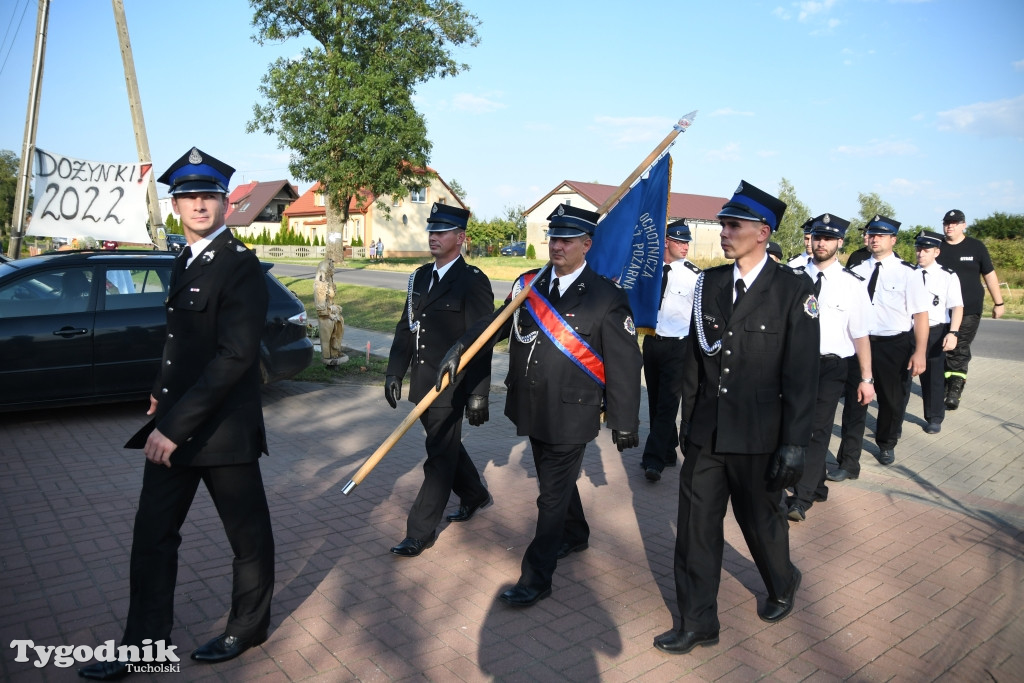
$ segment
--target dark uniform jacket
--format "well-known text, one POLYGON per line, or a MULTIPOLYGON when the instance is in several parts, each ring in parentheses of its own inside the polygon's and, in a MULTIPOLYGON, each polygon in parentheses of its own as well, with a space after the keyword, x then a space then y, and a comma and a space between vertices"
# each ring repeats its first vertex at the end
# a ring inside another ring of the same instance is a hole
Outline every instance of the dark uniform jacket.
MULTIPOLYGON (((417 403, 434 387, 439 364, 450 347, 478 320, 489 320, 494 310, 494 298, 489 280, 485 274, 459 257, 436 286, 427 291, 433 270, 433 262, 422 266, 414 273, 411 297, 412 322, 409 317, 409 298, 396 328, 385 374, 402 378, 412 365, 408 400, 417 403), (410 329, 410 325, 419 322, 418 333, 410 329)), ((454 388, 449 387, 432 403, 432 407, 452 407, 453 391, 463 405, 467 395, 489 395, 492 350, 488 347, 475 355, 454 388)))
MULTIPOLYGON (((598 355, 605 360, 606 390, 564 355, 544 334, 523 305, 519 313, 519 333, 523 337, 539 331, 533 343, 521 343, 513 333, 510 340, 510 357, 505 414, 517 427, 517 434, 556 444, 584 444, 594 439, 599 431, 602 406, 606 408, 606 421, 609 428, 621 431, 638 432, 639 422, 641 353, 638 346, 627 296, 617 285, 599 275, 588 265, 561 297, 555 308, 598 355)), ((544 297, 550 286, 550 270, 544 269, 535 285, 535 290, 544 297)), ((511 316, 497 336, 501 338, 510 334, 513 322, 511 316)), ((476 338, 472 332, 465 338, 476 338)))
POLYGON ((141 448, 154 427, 179 446, 170 457, 173 465, 211 466, 255 462, 267 449, 260 394, 259 348, 269 300, 264 273, 257 257, 227 230, 223 231, 183 272, 176 266, 166 302, 167 334, 161 365, 151 393, 158 403, 154 419, 132 438, 127 447, 141 448))
POLYGON ((774 452, 779 445, 807 446, 810 438, 817 389, 819 357, 819 325, 811 280, 801 273, 769 261, 733 311, 733 263, 705 270, 699 310, 695 301, 692 354, 688 358, 684 379, 683 416, 690 426, 688 441, 698 446, 708 443, 717 427, 716 453, 762 454, 774 452), (722 339, 720 352, 707 356, 696 333, 699 324, 709 346, 722 339))

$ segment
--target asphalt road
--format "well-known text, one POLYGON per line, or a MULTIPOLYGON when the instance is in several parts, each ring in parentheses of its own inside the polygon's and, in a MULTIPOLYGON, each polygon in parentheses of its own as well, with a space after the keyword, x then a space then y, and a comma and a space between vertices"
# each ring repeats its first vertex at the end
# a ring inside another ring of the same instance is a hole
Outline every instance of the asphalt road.
MULTIPOLYGON (((972 354, 981 357, 1019 361, 1024 361, 1024 321, 983 318, 980 325, 978 334, 972 346, 972 354)), ((335 270, 335 283, 340 284, 348 284, 406 290, 408 282, 408 274, 393 272, 341 268, 335 270)), ((279 263, 274 266, 274 274, 302 278, 314 278, 316 270, 315 266, 298 265, 279 263)), ((491 280, 495 299, 504 299, 512 288, 512 282, 491 280)))

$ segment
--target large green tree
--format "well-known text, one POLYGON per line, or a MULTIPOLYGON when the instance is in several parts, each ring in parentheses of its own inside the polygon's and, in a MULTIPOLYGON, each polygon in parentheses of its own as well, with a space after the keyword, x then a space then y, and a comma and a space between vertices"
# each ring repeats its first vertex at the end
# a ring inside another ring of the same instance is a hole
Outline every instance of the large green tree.
POLYGON ((252 0, 254 39, 259 45, 295 38, 311 38, 314 43, 294 59, 280 58, 271 64, 258 89, 265 101, 255 104, 248 132, 262 131, 277 136, 281 148, 291 150, 290 172, 298 179, 321 183, 325 194, 328 232, 340 232, 353 198, 362 206, 373 196, 383 212, 390 209, 378 200, 381 195, 407 196, 409 188, 421 188, 430 180, 424 176, 431 149, 424 118, 412 103, 415 86, 432 78, 454 76, 469 67, 453 59, 453 47, 478 44, 476 17, 465 10, 460 2, 452 0, 252 0))
POLYGON ((995 212, 986 218, 980 219, 971 224, 970 233, 973 237, 980 238, 1014 239, 1024 237, 1024 214, 1008 214, 1001 212, 995 212))
POLYGON ((13 217, 17 183, 17 175, 19 168, 19 158, 15 153, 9 150, 0 150, 0 238, 6 238, 9 234, 13 221, 13 217))
POLYGON ((812 216, 807 206, 797 198, 795 188, 784 176, 779 182, 778 198, 786 203, 787 207, 777 231, 771 239, 780 244, 784 255, 788 258, 804 252, 804 247, 802 226, 812 216))

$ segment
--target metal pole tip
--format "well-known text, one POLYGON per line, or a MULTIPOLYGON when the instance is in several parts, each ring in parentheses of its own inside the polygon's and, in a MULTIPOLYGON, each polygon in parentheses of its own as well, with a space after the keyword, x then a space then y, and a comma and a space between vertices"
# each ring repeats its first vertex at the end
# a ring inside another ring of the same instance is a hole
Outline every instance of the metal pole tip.
POLYGON ((342 492, 344 495, 348 495, 357 485, 354 481, 351 480, 343 487, 342 492))

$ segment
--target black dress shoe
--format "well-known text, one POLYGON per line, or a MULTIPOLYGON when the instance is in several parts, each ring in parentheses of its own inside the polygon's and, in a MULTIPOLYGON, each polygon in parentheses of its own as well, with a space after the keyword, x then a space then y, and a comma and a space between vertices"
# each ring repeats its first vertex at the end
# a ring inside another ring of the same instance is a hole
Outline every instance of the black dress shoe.
POLYGON ((217 663, 234 659, 252 647, 262 644, 266 639, 266 634, 264 633, 253 638, 245 639, 223 634, 201 646, 191 653, 191 659, 202 663, 217 663))
POLYGON ((108 681, 118 680, 128 676, 130 672, 127 663, 115 661, 116 662, 97 662, 88 666, 78 669, 78 675, 84 678, 93 680, 108 681))
POLYGON ((854 480, 858 478, 860 474, 854 474, 844 469, 840 468, 828 473, 826 477, 829 481, 838 482, 849 480, 854 480))
POLYGON ((589 547, 588 541, 584 541, 574 545, 567 542, 561 544, 555 558, 560 560, 564 559, 573 553, 581 552, 589 547))
POLYGON ((654 638, 654 646, 661 651, 671 654, 684 654, 688 653, 698 646, 711 646, 719 643, 719 631, 707 632, 677 631, 671 630, 654 638))
POLYGON ((774 623, 780 621, 790 614, 793 608, 795 594, 801 582, 802 576, 800 571, 794 566, 793 571, 794 576, 789 589, 783 596, 776 598, 769 598, 766 603, 764 608, 758 612, 758 616, 765 622, 774 623))
POLYGON ((881 464, 885 466, 891 465, 895 461, 894 449, 888 449, 880 448, 879 454, 875 456, 876 460, 881 464))
POLYGON ((540 600, 550 596, 552 591, 550 587, 543 590, 538 590, 518 584, 500 594, 500 599, 507 604, 514 607, 526 607, 534 605, 540 600))
POLYGON ((661 472, 653 467, 647 467, 645 470, 645 476, 648 481, 655 482, 659 481, 661 478, 661 472))
POLYGON ((799 522, 799 521, 806 521, 806 509, 801 503, 793 503, 788 510, 788 519, 799 522))
POLYGON ((431 547, 434 543, 436 539, 436 534, 432 534, 430 538, 426 541, 422 541, 410 537, 405 539, 400 543, 390 549, 390 552, 396 555, 404 557, 415 557, 419 555, 426 549, 431 547))
POLYGON ((937 434, 941 432, 941 423, 932 421, 927 424, 924 429, 925 433, 930 434, 937 434))
POLYGON ((487 497, 484 501, 474 505, 460 505, 457 512, 447 516, 446 519, 450 522, 464 522, 470 520, 477 510, 482 510, 494 503, 492 497, 489 493, 487 497))

